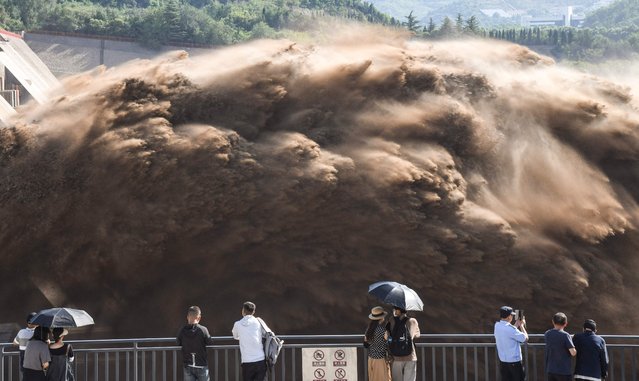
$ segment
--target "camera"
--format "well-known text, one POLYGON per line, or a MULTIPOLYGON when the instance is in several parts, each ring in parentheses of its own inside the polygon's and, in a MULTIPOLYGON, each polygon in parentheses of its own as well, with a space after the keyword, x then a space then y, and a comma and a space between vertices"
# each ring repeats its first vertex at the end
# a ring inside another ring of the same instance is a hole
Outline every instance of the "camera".
POLYGON ((525 318, 524 315, 524 310, 522 309, 516 309, 518 310, 514 310, 515 314, 515 320, 523 320, 525 318))

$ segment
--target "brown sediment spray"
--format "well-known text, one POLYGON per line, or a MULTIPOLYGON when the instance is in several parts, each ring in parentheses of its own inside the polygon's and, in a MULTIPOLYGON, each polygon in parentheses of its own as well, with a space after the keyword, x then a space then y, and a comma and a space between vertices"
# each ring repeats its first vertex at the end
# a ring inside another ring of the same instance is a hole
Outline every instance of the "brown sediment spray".
POLYGON ((342 29, 341 36, 314 43, 258 41, 191 58, 177 52, 149 61, 135 61, 116 68, 85 73, 65 80, 65 90, 43 105, 30 104, 22 108, 10 127, 0 131, 0 235, 5 285, 0 293, 4 321, 46 303, 78 306, 90 311, 105 335, 172 335, 188 304, 202 305, 204 322, 214 334, 227 334, 244 300, 251 299, 276 331, 284 333, 359 333, 373 300, 366 294, 368 284, 386 279, 408 284, 419 293, 427 307, 417 316, 428 332, 490 332, 500 304, 526 309, 529 328, 541 331, 554 311, 565 311, 571 319, 595 318, 607 332, 635 329, 638 323, 612 318, 636 306, 638 237, 636 230, 639 138, 636 88, 567 69, 525 48, 490 40, 420 41, 380 29, 342 29))

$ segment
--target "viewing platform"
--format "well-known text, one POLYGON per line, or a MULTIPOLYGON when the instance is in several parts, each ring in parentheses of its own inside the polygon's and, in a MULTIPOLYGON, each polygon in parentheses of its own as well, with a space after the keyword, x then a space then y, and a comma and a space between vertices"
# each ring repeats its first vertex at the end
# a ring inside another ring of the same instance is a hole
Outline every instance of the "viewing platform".
MULTIPOLYGON (((77 340, 64 341, 72 344, 75 356, 74 366, 76 381, 153 381, 182 380, 182 368, 181 351, 175 342, 175 338, 139 338, 137 339, 77 340)), ((285 343, 277 363, 268 376, 270 381, 367 381, 367 353, 362 344, 363 334, 349 335, 280 335, 285 343), (355 355, 344 360, 352 361, 355 371, 342 377, 319 373, 324 378, 304 377, 304 367, 310 365, 303 360, 303 351, 327 352, 329 348, 338 348, 355 355)), ((418 359, 417 372, 417 381, 497 381, 499 372, 493 334, 423 334, 415 341, 418 359)), ((637 381, 639 371, 638 364, 639 335, 600 335, 606 339, 610 363, 607 381, 637 381)), ((240 354, 237 342, 229 336, 214 337, 216 344, 209 347, 208 359, 211 381, 240 381, 240 354)), ((529 342, 522 347, 528 381, 545 381, 543 334, 531 334, 529 342)), ((1 345, 0 360, 0 381, 19 381, 18 348, 7 342, 1 345)))

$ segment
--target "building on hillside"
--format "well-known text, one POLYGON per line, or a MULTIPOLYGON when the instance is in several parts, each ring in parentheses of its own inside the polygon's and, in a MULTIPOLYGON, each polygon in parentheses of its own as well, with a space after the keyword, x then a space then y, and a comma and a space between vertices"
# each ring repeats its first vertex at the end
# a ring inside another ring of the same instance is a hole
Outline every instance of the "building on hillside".
POLYGON ((58 81, 46 66, 24 41, 21 35, 13 33, 0 29, 0 123, 5 124, 10 117, 15 114, 15 108, 21 104, 32 99, 41 104, 48 99, 49 92, 59 85, 58 81))
POLYGON ((498 16, 503 18, 507 18, 512 17, 512 14, 502 9, 494 9, 490 8, 492 9, 480 9, 481 12, 486 16, 490 17, 494 17, 498 16))
POLYGON ((574 15, 572 6, 566 7, 561 15, 542 17, 534 17, 527 15, 521 17, 521 26, 527 27, 544 26, 582 27, 586 17, 582 15, 574 15))
POLYGON ((488 17, 493 17, 510 18, 523 15, 526 13, 524 10, 520 10, 513 8, 515 7, 511 7, 506 9, 500 8, 484 8, 479 11, 484 15, 488 17))

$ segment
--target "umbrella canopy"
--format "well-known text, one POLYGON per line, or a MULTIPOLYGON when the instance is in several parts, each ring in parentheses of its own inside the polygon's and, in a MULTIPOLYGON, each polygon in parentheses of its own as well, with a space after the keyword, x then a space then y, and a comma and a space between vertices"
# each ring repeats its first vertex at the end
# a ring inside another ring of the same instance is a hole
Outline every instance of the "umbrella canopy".
POLYGON ((94 320, 86 311, 77 309, 67 308, 52 308, 50 309, 46 309, 39 312, 31 319, 30 323, 45 327, 58 328, 80 327, 94 324, 94 320))
POLYGON ((381 281, 370 285, 369 288, 368 293, 376 297, 385 303, 402 308, 407 311, 423 311, 423 302, 415 291, 404 285, 396 282, 388 281, 381 281))

